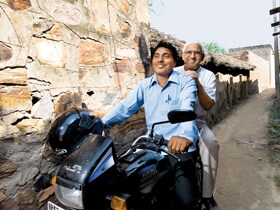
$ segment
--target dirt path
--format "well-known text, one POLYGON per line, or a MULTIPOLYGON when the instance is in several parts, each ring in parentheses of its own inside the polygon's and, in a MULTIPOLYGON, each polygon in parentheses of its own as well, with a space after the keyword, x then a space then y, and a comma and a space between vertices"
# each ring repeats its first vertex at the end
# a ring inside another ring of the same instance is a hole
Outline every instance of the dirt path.
POLYGON ((213 130, 220 144, 220 159, 217 183, 216 199, 222 210, 280 210, 280 188, 275 185, 271 177, 273 177, 277 168, 271 164, 268 156, 266 132, 266 128, 268 119, 268 109, 271 104, 271 97, 274 90, 268 90, 260 94, 255 95, 232 111, 231 115, 229 116, 214 127, 213 130))

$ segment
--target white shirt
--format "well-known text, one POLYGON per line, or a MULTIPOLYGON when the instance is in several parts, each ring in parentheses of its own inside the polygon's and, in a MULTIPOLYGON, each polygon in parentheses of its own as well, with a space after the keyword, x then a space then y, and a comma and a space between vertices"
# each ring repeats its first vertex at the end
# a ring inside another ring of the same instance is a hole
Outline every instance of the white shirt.
MULTIPOLYGON (((214 73, 200 66, 200 68, 196 71, 198 75, 199 80, 202 86, 209 97, 215 102, 216 100, 216 77, 214 73)), ((195 111, 197 115, 197 121, 201 121, 206 122, 205 120, 206 120, 207 111, 204 109, 202 107, 197 99, 195 111)), ((184 67, 185 66, 180 66, 173 69, 176 71, 178 71, 185 75, 184 72, 185 72, 184 67)))

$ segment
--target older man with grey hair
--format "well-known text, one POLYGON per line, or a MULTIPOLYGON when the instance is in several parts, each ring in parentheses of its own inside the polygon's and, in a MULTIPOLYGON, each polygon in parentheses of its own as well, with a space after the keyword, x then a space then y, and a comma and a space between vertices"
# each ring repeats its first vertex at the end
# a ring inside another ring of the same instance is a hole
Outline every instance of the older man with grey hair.
POLYGON ((216 96, 216 78, 214 73, 204 68, 200 65, 205 56, 203 46, 198 42, 191 42, 184 45, 182 52, 182 58, 184 61, 184 65, 176 68, 173 70, 182 72, 182 74, 190 76, 194 78, 196 83, 197 89, 197 102, 196 106, 195 111, 197 115, 196 124, 201 133, 202 141, 199 142, 200 153, 203 165, 203 190, 202 194, 203 198, 203 203, 206 209, 207 210, 220 210, 218 205, 214 198, 215 185, 218 166, 219 152, 219 145, 212 131, 210 130, 206 121, 206 117, 208 112, 213 106, 215 104, 216 96))

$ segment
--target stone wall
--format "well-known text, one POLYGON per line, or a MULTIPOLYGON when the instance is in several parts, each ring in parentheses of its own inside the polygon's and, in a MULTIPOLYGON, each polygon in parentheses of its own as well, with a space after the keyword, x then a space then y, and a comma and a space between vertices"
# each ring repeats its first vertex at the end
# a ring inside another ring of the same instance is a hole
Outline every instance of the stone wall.
POLYGON ((149 25, 148 0, 84 0, 80 1, 66 0, 47 1, 43 0, 0 0, 0 110, 0 209, 39 209, 53 192, 53 187, 42 190, 45 186, 37 186, 38 180, 54 172, 57 161, 46 144, 46 137, 51 122, 58 114, 72 106, 81 107, 83 103, 90 108, 103 113, 110 109, 112 105, 128 93, 135 84, 145 77, 145 70, 148 66, 147 58, 149 57, 149 34, 147 29, 149 25))

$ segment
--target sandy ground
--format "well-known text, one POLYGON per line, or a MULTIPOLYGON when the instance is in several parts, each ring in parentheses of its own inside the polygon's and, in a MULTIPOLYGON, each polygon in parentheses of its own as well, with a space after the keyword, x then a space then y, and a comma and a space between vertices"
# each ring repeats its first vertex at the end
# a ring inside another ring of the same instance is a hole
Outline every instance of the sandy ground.
POLYGON ((218 174, 217 181, 217 188, 215 196, 222 210, 280 210, 280 188, 276 186, 272 179, 278 169, 269 159, 267 145, 267 136, 268 108, 272 105, 271 97, 275 91, 267 90, 262 93, 253 96, 237 107, 232 112, 229 116, 212 128, 220 144, 220 153, 218 174))

